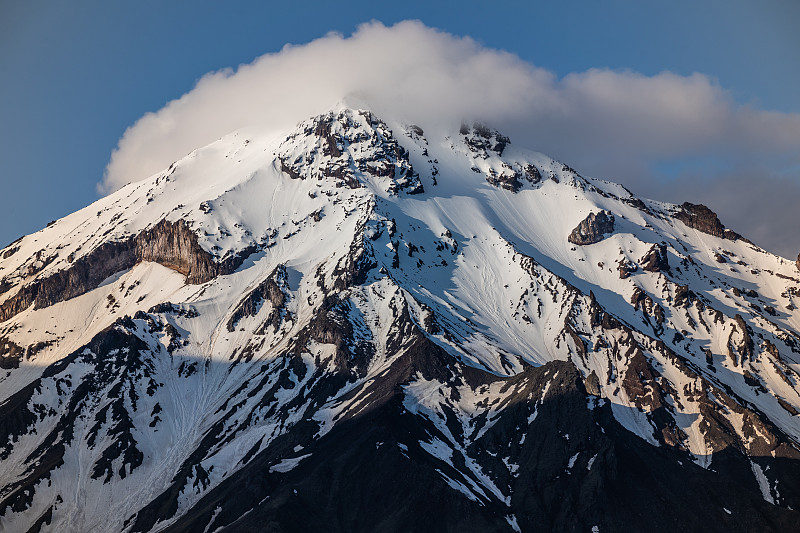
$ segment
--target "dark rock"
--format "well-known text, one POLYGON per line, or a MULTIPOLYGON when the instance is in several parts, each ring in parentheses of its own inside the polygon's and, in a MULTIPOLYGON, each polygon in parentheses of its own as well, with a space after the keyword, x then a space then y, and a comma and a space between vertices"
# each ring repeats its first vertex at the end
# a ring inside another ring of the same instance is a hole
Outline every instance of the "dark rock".
POLYGON ((11 369, 19 367, 20 362, 24 351, 22 347, 5 337, 0 337, 0 369, 11 369))
POLYGON ((196 234, 183 219, 171 223, 165 219, 154 226, 126 240, 103 243, 86 255, 76 260, 67 268, 44 278, 37 279, 22 288, 13 296, 0 305, 0 322, 7 320, 32 305, 39 309, 82 295, 97 287, 103 281, 114 274, 130 268, 143 261, 155 262, 184 274, 188 284, 202 284, 218 276, 233 273, 256 248, 251 246, 230 257, 220 260, 202 248, 198 242, 196 234))
POLYGON ((331 127, 333 122, 333 115, 318 119, 314 133, 324 141, 324 155, 328 156, 337 157, 341 156, 341 152, 338 146, 337 138, 332 133, 331 127))
MULTIPOLYGON (((486 178, 487 182, 496 187, 505 189, 515 193, 522 189, 525 181, 532 184, 540 183, 541 179, 541 174, 536 166, 529 164, 524 167, 518 164, 514 167, 507 163, 503 163, 502 168, 499 172, 493 168, 489 169, 486 174, 486 178)), ((479 168, 473 167, 473 171, 480 173, 479 168)))
POLYGON ((512 170, 506 172, 498 173, 493 169, 489 169, 487 176, 487 180, 491 185, 508 190, 513 192, 517 192, 521 189, 523 184, 520 180, 521 174, 512 170))
POLYGON ((408 132, 418 137, 424 137, 424 133, 423 129, 418 126, 414 124, 412 124, 408 126, 408 132))
POLYGON ((623 198, 622 201, 629 205, 638 209, 648 214, 653 215, 653 213, 640 198, 636 197, 631 194, 631 196, 627 198, 623 198))
MULTIPOLYGON (((163 220, 155 226, 137 235, 134 241, 134 255, 133 260, 137 263, 143 261, 153 261, 186 275, 187 283, 194 284, 202 284, 214 278, 220 273, 220 266, 212 255, 201 248, 197 240, 197 236, 182 219, 173 223, 163 220)), ((222 270, 229 270, 223 267, 222 270)))
POLYGON ((568 237, 568 242, 579 245, 587 245, 599 242, 604 239, 606 234, 614 232, 615 217, 609 211, 600 211, 598 214, 591 213, 572 231, 568 237))
POLYGON ((782 398, 778 397, 776 398, 779 404, 782 407, 793 416, 797 416, 800 412, 796 409, 788 402, 782 398))
POLYGON ((2 255, 2 259, 6 259, 10 257, 16 253, 19 249, 19 246, 12 246, 14 247, 10 247, 3 252, 2 255))
MULTIPOLYGON (((151 314, 176 313, 180 308, 174 304, 170 302, 162 302, 151 307, 147 312, 151 314)), ((145 317, 143 312, 140 316, 137 311, 137 315, 133 318, 145 317)))
POLYGON ((488 151, 492 151, 501 157, 505 148, 510 142, 509 138, 481 123, 475 123, 471 129, 467 124, 462 124, 460 130, 461 135, 465 136, 465 142, 470 151, 483 158, 488 158, 488 151))
POLYGON ((681 307, 688 308, 690 303, 696 298, 694 292, 689 289, 688 285, 676 285, 674 298, 673 305, 677 308, 681 307))
POLYGON ((1 295, 9 291, 14 285, 10 282, 4 279, 0 280, 0 295, 1 295))
POLYGON ((668 258, 667 247, 663 244, 654 244, 646 254, 639 260, 643 270, 651 272, 668 272, 670 269, 668 258))
POLYGON ((303 135, 319 137, 318 145, 309 147, 298 154, 292 141, 298 134, 288 137, 286 146, 282 145, 278 154, 281 170, 293 179, 333 180, 336 187, 360 188, 364 186, 355 172, 391 179, 387 192, 394 195, 401 191, 407 194, 419 194, 424 192, 424 187, 410 160, 410 153, 398 143, 386 124, 368 111, 358 112, 370 123, 366 130, 356 127, 354 113, 346 110, 336 114, 330 113, 316 117, 307 123, 303 135), (353 151, 359 154, 357 162, 353 158, 353 151))
POLYGON ((631 273, 635 272, 638 268, 636 264, 631 262, 626 259, 619 260, 617 269, 618 269, 620 279, 627 279, 631 273))
POLYGON ((594 370, 587 377, 585 381, 585 385, 587 393, 594 396, 600 396, 601 391, 600 386, 599 378, 594 370))
POLYGON ((535 184, 540 182, 542 178, 541 173, 537 167, 531 164, 526 165, 524 170, 527 178, 529 182, 535 184))
POLYGON ((665 314, 663 308, 657 303, 646 293, 641 288, 636 287, 631 297, 630 303, 634 305, 634 309, 638 311, 640 308, 645 317, 652 327, 656 335, 660 336, 664 330, 665 314))
POLYGON ((704 233, 724 239, 733 240, 744 239, 741 235, 731 230, 725 228, 715 213, 705 205, 686 202, 680 206, 681 210, 674 216, 688 226, 704 233))
POLYGON ((104 280, 115 273, 132 267, 136 262, 134 239, 104 243, 85 256, 72 263, 67 269, 59 271, 45 278, 36 279, 31 283, 20 288, 18 292, 0 305, 0 322, 5 321, 33 305, 38 309, 84 294, 96 287, 104 280))
POLYGON ((295 179, 303 179, 300 173, 291 165, 287 163, 285 158, 279 158, 280 163, 281 167, 281 171, 287 174, 290 178, 295 179))
POLYGON ((734 318, 738 328, 742 333, 742 342, 738 348, 741 355, 749 361, 753 360, 755 356, 755 345, 751 335, 752 331, 740 314, 736 314, 734 318))
POLYGON ((259 311, 263 303, 268 300, 271 303, 274 310, 278 311, 283 308, 286 298, 284 290, 286 282, 286 271, 284 265, 279 265, 268 277, 249 293, 238 303, 227 324, 228 331, 233 332, 240 320, 246 317, 255 316, 259 311))

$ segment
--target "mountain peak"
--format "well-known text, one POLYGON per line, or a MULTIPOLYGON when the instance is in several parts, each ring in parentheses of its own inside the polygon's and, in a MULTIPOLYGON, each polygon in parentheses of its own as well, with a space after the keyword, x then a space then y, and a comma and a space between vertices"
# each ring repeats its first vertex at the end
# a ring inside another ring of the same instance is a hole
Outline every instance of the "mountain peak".
POLYGON ((347 103, 281 131, 239 130, 0 251, 0 480, 0 528, 121 531, 314 528, 314 524, 364 524, 364 529, 447 529, 455 524, 480 530, 643 529, 656 524, 723 531, 739 521, 767 531, 796 523, 800 492, 793 489, 800 470, 800 334, 800 279, 794 265, 729 232, 706 206, 645 201, 619 185, 581 175, 567 165, 510 143, 505 135, 481 124, 466 125, 445 137, 347 103), (589 505, 576 504, 587 486, 599 497, 589 505), (668 506, 653 506, 644 494, 655 494, 668 506), (331 489, 340 505, 330 508, 331 489))
POLYGON ((337 187, 357 188, 369 183, 388 195, 403 192, 417 195, 425 190, 409 158, 409 151, 399 144, 392 131, 385 123, 369 111, 352 109, 345 107, 316 117, 299 124, 297 128, 278 148, 278 158, 281 170, 293 179, 332 180, 337 187))

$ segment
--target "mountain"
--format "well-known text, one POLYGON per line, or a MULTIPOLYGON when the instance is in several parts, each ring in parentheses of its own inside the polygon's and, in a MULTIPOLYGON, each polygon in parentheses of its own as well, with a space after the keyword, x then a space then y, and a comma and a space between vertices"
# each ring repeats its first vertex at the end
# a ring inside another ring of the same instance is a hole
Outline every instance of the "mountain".
POLYGON ((640 199, 620 185, 587 177, 539 153, 519 149, 500 133, 480 124, 463 125, 445 138, 367 111, 341 106, 283 132, 242 129, 198 150, 146 180, 132 184, 0 250, 0 531, 334 531, 800 531, 800 274, 795 263, 768 253, 723 225, 703 204, 676 205, 640 199))

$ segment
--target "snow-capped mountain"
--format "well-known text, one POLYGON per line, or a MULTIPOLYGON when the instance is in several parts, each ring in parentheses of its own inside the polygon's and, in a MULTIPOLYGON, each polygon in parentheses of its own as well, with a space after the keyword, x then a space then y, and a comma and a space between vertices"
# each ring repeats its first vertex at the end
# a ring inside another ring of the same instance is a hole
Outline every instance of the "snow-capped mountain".
POLYGON ((766 252, 726 227, 703 205, 675 205, 639 199, 620 185, 585 177, 558 161, 514 146, 504 135, 481 125, 464 125, 445 138, 428 138, 422 128, 341 106, 285 132, 239 131, 199 149, 155 176, 127 187, 0 250, 0 531, 800 531, 800 273, 796 264, 766 252))

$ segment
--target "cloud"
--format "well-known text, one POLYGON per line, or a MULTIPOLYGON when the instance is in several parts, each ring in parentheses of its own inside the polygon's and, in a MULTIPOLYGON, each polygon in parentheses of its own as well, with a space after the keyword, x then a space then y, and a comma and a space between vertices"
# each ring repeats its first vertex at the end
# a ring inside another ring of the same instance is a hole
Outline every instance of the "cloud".
MULTIPOLYGON (((247 126, 290 127, 302 119, 324 111, 348 95, 358 95, 379 114, 384 113, 417 123, 427 130, 457 125, 463 120, 482 120, 508 134, 515 144, 541 151, 566 162, 583 173, 621 182, 637 191, 663 191, 662 184, 671 179, 670 197, 694 198, 704 193, 712 207, 718 206, 724 223, 727 210, 736 214, 736 229, 747 235, 770 220, 770 212, 754 213, 752 224, 742 217, 740 206, 730 198, 734 190, 745 198, 761 192, 765 183, 800 201, 800 114, 771 112, 736 103, 728 92, 703 73, 684 77, 666 71, 651 77, 634 72, 594 69, 561 77, 502 51, 489 49, 466 37, 459 37, 430 28, 415 20, 387 27, 377 22, 364 24, 350 37, 332 33, 302 46, 287 46, 279 52, 262 56, 249 64, 205 75, 192 90, 155 113, 148 113, 125 131, 111 157, 100 191, 108 192, 162 170, 174 160, 234 130, 247 126), (745 177, 741 169, 758 169, 755 174, 745 177), (702 170, 702 187, 693 177, 702 170)), ((800 247, 798 239, 788 233, 759 244, 785 254, 800 247)))

